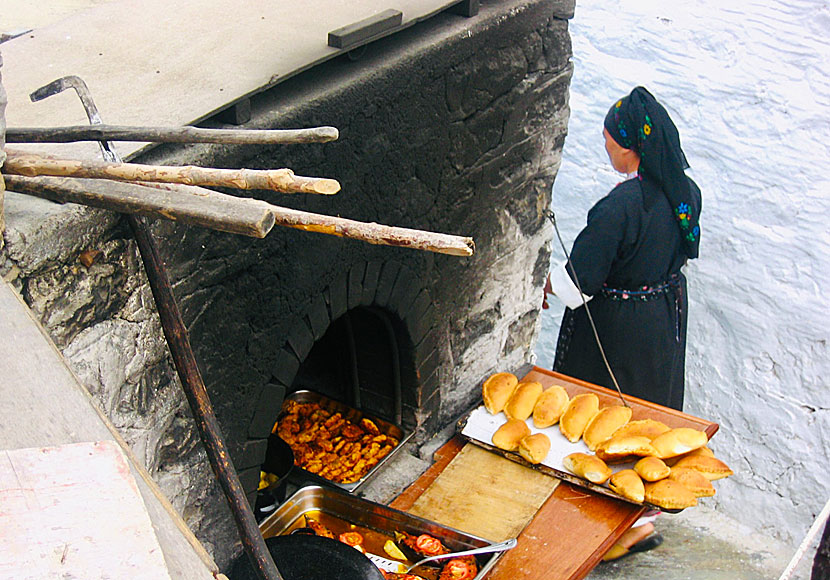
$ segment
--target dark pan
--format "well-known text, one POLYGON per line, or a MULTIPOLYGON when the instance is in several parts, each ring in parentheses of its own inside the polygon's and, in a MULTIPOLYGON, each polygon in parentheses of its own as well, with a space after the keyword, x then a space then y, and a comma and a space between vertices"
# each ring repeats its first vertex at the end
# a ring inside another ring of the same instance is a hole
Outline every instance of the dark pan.
MULTIPOLYGON (((354 548, 334 539, 303 534, 276 536, 266 539, 266 544, 284 580, 321 580, 329 578, 340 580, 384 580, 383 574, 368 558, 354 548)), ((244 553, 234 563, 229 575, 229 580, 260 580, 247 557, 244 553)))

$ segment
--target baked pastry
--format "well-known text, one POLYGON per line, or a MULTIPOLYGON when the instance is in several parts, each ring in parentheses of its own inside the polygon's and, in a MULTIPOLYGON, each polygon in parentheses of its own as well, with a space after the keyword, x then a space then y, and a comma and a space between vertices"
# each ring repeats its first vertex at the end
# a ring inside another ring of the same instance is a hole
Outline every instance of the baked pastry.
POLYGON ((642 436, 652 439, 670 430, 670 427, 659 421, 652 419, 642 419, 629 422, 618 429, 613 435, 616 436, 623 436, 627 435, 642 436))
POLYGON ((697 497, 709 497, 715 495, 715 489, 709 480, 700 472, 693 469, 680 467, 671 468, 671 472, 669 479, 682 484, 690 490, 697 497))
POLYGON ((690 468, 701 472, 705 477, 711 481, 720 479, 732 475, 733 471, 724 462, 717 458, 704 455, 694 455, 681 458, 672 469, 681 468, 690 468))
POLYGON ((604 461, 611 462, 618 462, 628 460, 632 456, 642 456, 656 455, 656 450, 651 444, 648 438, 640 436, 627 436, 619 437, 615 436, 600 444, 596 449, 596 455, 604 461))
POLYGON ((665 478, 669 476, 671 472, 671 468, 665 464, 662 460, 654 456, 647 456, 637 461, 633 469, 644 480, 650 482, 654 482, 665 478))
POLYGON ((614 432, 629 421, 633 412, 630 407, 618 405, 603 408, 592 418, 586 427, 583 436, 583 440, 591 451, 594 451, 598 445, 612 436, 614 432))
POLYGON ((581 438, 587 425, 599 409, 599 400, 598 396, 592 393, 583 393, 575 396, 569 402, 559 421, 560 431, 570 442, 575 443, 581 438))
POLYGON ((485 408, 492 414, 496 414, 502 411, 504 407, 518 383, 517 377, 511 373, 507 372, 501 372, 488 377, 484 382, 482 388, 482 394, 485 408))
POLYGON ((680 483, 667 478, 653 483, 645 483, 645 501, 656 506, 668 509, 683 509, 697 505, 697 499, 694 494, 690 490, 680 483))
POLYGON ((548 436, 543 433, 537 433, 523 437, 519 444, 518 450, 520 455, 529 462, 533 464, 541 463, 545 458, 550 450, 551 442, 548 436))
POLYGON ((609 488, 620 495, 633 501, 641 503, 645 500, 645 489, 643 481, 637 473, 632 469, 625 469, 613 474, 608 481, 609 488))
POLYGON ((573 453, 566 456, 563 460, 563 464, 566 469, 574 474, 587 480, 600 485, 606 482, 612 476, 612 471, 602 460, 595 456, 583 453, 573 453))
POLYGON ((662 459, 668 458, 683 454, 704 446, 708 441, 708 437, 705 432, 686 427, 672 429, 664 433, 653 439, 651 443, 657 451, 656 456, 662 459))
POLYGON ((562 386, 554 385, 543 391, 537 400, 532 413, 534 426, 541 429, 554 425, 558 422, 570 399, 568 393, 562 386))
POLYGON ((672 466, 683 457, 688 457, 692 456, 703 455, 711 457, 715 456, 713 451, 707 446, 704 446, 684 454, 670 458, 665 458, 665 463, 670 466, 672 466))
POLYGON ((530 417, 538 398, 542 394, 543 388, 540 383, 533 381, 527 382, 520 382, 516 387, 504 407, 504 412, 508 419, 519 419, 523 421, 530 417))
POLYGON ((531 434, 530 427, 522 420, 514 419, 508 421, 499 427, 492 437, 492 442, 497 448, 509 451, 517 451, 519 443, 523 438, 531 434))

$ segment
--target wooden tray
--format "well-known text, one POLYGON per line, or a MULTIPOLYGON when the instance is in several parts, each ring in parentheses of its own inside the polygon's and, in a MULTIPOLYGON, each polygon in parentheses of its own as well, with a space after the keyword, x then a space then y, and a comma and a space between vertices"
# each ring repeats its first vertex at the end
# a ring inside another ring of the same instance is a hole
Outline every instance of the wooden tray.
MULTIPOLYGON (((491 436, 507 420, 503 414, 491 415, 482 405, 474 409, 457 422, 457 430, 460 435, 474 444, 520 464, 525 465, 546 474, 601 494, 635 504, 671 513, 676 513, 683 510, 670 510, 647 503, 638 503, 619 495, 606 486, 592 483, 565 470, 562 461, 566 455, 576 452, 591 453, 584 442, 571 443, 561 435, 558 425, 539 430, 533 424, 532 419, 528 419, 527 423, 532 433, 542 432, 548 435, 551 441, 551 451, 541 464, 531 464, 517 453, 502 450, 492 445, 491 436)), ((710 439, 718 430, 717 424, 668 408, 633 397, 624 395, 625 400, 633 410, 632 420, 651 418, 662 422, 671 427, 689 427, 704 431, 710 439)), ((614 391, 535 366, 521 381, 537 381, 546 389, 554 385, 562 385, 571 398, 580 393, 594 393, 600 398, 600 407, 620 404, 619 395, 614 391)), ((614 471, 630 468, 633 464, 622 463, 608 466, 614 471)))

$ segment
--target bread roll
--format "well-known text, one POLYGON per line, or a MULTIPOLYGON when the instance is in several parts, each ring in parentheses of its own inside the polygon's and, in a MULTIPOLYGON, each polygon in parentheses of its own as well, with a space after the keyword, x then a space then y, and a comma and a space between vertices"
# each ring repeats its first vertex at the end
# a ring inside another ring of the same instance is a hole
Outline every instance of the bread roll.
POLYGON ((635 472, 644 480, 650 482, 654 482, 668 477, 672 470, 659 458, 651 456, 641 458, 634 466, 635 472))
POLYGON ((482 392, 485 408, 492 414, 496 414, 502 411, 504 407, 518 383, 517 377, 511 373, 505 372, 501 372, 488 377, 484 382, 482 388, 482 392))
POLYGON ((717 480, 732 475, 733 471, 722 461, 714 457, 703 455, 695 455, 693 456, 684 457, 677 461, 672 469, 681 468, 688 468, 696 470, 700 472, 710 481, 717 480))
POLYGON ((709 497, 715 495, 715 489, 711 483, 702 473, 692 469, 680 467, 671 468, 671 472, 669 479, 682 484, 686 487, 697 497, 709 497))
POLYGON ((587 480, 600 485, 606 482, 612 476, 612 470, 600 459, 593 455, 582 453, 573 453, 566 456, 563 460, 563 464, 566 469, 574 474, 587 480))
POLYGON ((562 386, 555 385, 542 392, 537 401, 532 414, 535 427, 542 429, 554 425, 558 422, 570 399, 566 391, 562 386))
POLYGON ((656 455, 656 450, 651 444, 648 438, 639 436, 625 436, 621 437, 615 436, 600 444, 596 449, 596 455, 601 459, 608 462, 617 462, 626 460, 633 456, 643 456, 656 455))
POLYGON ((526 436, 520 441, 518 450, 520 455, 529 462, 533 464, 541 463, 547 455, 551 446, 551 442, 548 436, 543 433, 538 433, 526 436))
POLYGON ((614 432, 630 420, 632 413, 632 409, 625 406, 617 405, 603 408, 593 417, 586 427, 583 435, 583 439, 590 450, 594 451, 599 444, 611 437, 614 432))
POLYGON ((559 421, 560 431, 570 442, 575 443, 581 438, 587 425, 599 409, 599 400, 596 394, 590 393, 583 393, 577 395, 570 400, 566 408, 559 421))
POLYGON ((632 469, 625 469, 613 474, 609 480, 609 488, 622 496, 638 503, 642 503, 645 498, 645 489, 643 481, 637 473, 632 469))
POLYGON ((652 440, 658 436, 670 430, 670 427, 659 421, 651 419, 643 419, 629 422, 618 429, 613 435, 616 436, 624 436, 629 435, 646 437, 652 440))
POLYGON ((508 421, 499 427, 492 437, 492 442, 497 448, 509 451, 517 451, 520 441, 532 432, 524 420, 513 419, 508 421))
POLYGON ((690 428, 684 427, 672 429, 662 434, 651 441, 652 445, 657 451, 656 456, 662 459, 668 458, 683 454, 704 446, 708 441, 708 437, 705 432, 690 428))
POLYGON ((531 381, 529 382, 520 382, 515 389, 504 407, 504 412, 508 419, 518 419, 523 421, 530 417, 532 413, 537 400, 542 393, 543 389, 542 385, 537 382, 531 381))
POLYGON ((675 465, 680 459, 685 457, 703 455, 711 457, 715 456, 713 451, 707 446, 704 446, 684 454, 670 458, 665 458, 665 463, 670 466, 675 465))
POLYGON ((697 505, 697 499, 694 494, 690 490, 680 483, 667 478, 653 483, 645 483, 645 501, 656 506, 668 509, 683 509, 697 505))

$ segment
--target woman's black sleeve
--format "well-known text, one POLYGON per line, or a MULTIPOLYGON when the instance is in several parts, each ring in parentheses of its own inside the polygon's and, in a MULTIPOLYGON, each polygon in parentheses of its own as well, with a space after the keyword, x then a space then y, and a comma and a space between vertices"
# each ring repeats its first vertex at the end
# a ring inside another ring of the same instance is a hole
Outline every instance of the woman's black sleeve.
MULTIPOLYGON (((613 194, 602 199, 589 211, 586 226, 580 233, 574 242, 570 257, 582 292, 587 295, 592 296, 598 293, 607 279, 613 263, 625 238, 627 219, 624 205, 617 200, 613 194)), ((568 273, 573 280, 573 273, 568 267, 568 273)))

